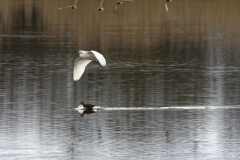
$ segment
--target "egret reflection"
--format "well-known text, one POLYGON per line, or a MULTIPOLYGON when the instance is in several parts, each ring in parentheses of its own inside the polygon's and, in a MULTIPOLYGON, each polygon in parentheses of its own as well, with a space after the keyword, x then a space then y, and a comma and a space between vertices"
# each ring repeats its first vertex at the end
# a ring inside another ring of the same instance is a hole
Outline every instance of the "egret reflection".
POLYGON ((68 6, 60 8, 57 9, 62 9, 69 8, 76 9, 77 8, 76 5, 77 4, 78 0, 76 0, 72 6, 68 6))

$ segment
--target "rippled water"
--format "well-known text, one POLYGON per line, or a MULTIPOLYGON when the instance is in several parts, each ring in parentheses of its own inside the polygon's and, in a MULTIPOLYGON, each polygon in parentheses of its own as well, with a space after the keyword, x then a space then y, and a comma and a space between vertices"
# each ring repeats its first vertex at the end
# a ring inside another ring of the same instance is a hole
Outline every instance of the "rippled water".
POLYGON ((61 108, 56 110, 50 109, 29 109, 21 111, 12 108, 12 113, 9 112, 1 115, 1 157, 12 159, 109 159, 147 159, 151 158, 156 159, 224 159, 228 158, 237 160, 240 155, 238 151, 240 146, 239 140, 240 136, 239 117, 240 109, 178 109, 156 110, 119 110, 99 111, 90 115, 80 116, 75 110, 61 108))
POLYGON ((87 13, 91 9, 98 6, 99 2, 94 0, 84 1, 79 1, 77 10, 60 10, 56 8, 71 5, 67 0, 37 1, 33 0, 25 1, 1 0, 0 5, 0 135, 0 158, 5 159, 177 159, 238 159, 240 155, 238 151, 240 147, 240 98, 240 53, 240 36, 239 1, 216 0, 208 1, 174 1, 168 4, 169 12, 165 11, 163 0, 137 0, 133 3, 125 3, 119 7, 115 16, 112 15, 115 4, 110 1, 104 1, 104 12, 87 13), (102 53, 107 61, 107 67, 100 69, 94 62, 88 66, 80 81, 74 82, 72 78, 73 64, 79 49, 88 50, 96 50, 102 53), (75 109, 81 101, 95 104, 104 108, 91 114, 82 115, 75 109))

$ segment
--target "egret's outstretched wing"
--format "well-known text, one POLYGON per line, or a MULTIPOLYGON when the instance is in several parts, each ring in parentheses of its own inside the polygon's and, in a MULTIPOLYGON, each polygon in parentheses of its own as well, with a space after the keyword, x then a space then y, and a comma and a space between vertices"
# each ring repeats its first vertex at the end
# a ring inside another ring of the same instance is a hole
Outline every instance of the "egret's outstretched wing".
POLYGON ((78 1, 79 0, 76 0, 73 5, 74 7, 78 1))
POLYGON ((165 6, 167 13, 168 11, 167 3, 169 2, 165 2, 165 6))
POLYGON ((102 67, 105 66, 106 66, 106 61, 102 54, 99 53, 99 52, 92 50, 91 49, 91 53, 95 56, 95 58, 99 63, 102 67))
POLYGON ((58 8, 58 9, 71 8, 73 6, 65 6, 67 7, 58 8))
POLYGON ((77 58, 75 61, 73 75, 73 80, 76 81, 80 79, 82 75, 85 70, 86 67, 92 60, 80 58, 77 58))

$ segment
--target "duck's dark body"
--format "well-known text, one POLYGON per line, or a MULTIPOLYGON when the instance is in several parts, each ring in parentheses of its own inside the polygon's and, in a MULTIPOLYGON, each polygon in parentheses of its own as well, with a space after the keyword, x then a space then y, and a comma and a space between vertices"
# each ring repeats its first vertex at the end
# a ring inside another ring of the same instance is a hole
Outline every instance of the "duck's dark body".
POLYGON ((81 105, 85 108, 87 109, 85 110, 92 110, 95 105, 89 104, 84 104, 84 102, 81 102, 80 105, 81 105))

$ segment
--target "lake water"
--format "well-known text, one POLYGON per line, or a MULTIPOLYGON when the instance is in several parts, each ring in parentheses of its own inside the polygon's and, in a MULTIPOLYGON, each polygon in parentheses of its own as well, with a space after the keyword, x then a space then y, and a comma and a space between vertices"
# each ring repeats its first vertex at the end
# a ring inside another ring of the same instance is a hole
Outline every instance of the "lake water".
POLYGON ((169 13, 164 8, 164 0, 137 0, 133 3, 125 3, 119 7, 113 16, 115 2, 107 0, 103 3, 104 11, 87 13, 92 9, 99 6, 100 0, 79 0, 76 10, 68 9, 60 10, 56 8, 72 5, 72 0, 28 0, 24 1, 6 0, 1 0, 0 5, 0 140, 0 159, 118 159, 122 160, 153 159, 239 159, 240 137, 240 35, 240 1, 214 0, 209 1, 195 0, 175 0, 168 4, 169 13), (72 76, 73 64, 80 50, 95 50, 103 54, 107 61, 107 67, 101 68, 93 62, 88 65, 81 79, 75 83, 72 76), (81 101, 104 107, 104 110, 82 116, 75 109, 81 101))

